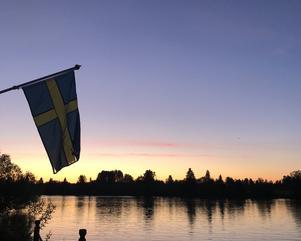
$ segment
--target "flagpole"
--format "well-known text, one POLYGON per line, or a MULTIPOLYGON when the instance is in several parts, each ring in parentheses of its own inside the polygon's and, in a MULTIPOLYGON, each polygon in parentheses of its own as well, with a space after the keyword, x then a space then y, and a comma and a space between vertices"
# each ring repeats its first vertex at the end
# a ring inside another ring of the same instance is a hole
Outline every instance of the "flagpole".
POLYGON ((19 85, 16 85, 6 89, 2 90, 0 90, 0 94, 2 94, 9 91, 21 88, 27 85, 28 85, 41 81, 45 79, 48 79, 55 76, 63 74, 63 73, 75 70, 79 70, 81 66, 82 65, 75 65, 74 67, 57 72, 50 75, 49 75, 36 79, 23 83, 19 85))

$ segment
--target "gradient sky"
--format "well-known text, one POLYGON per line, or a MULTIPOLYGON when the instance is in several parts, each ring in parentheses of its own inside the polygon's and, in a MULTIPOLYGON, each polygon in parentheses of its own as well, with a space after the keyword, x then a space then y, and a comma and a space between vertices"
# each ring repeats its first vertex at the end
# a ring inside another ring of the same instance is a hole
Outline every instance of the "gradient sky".
POLYGON ((1 123, 0 128, 0 152, 10 154, 14 162, 39 177, 61 179, 65 177, 72 182, 81 174, 94 178, 100 170, 119 169, 136 177, 148 169, 154 170, 160 180, 171 174, 176 178, 183 178, 190 166, 198 177, 202 176, 208 168, 215 178, 221 173, 225 176, 279 179, 293 170, 300 169, 301 153, 301 56, 301 1, 174 1, 140 1, 2 1, 0 7, 0 70, 0 89, 2 89, 79 64, 83 66, 76 74, 77 88, 82 130, 82 151, 80 161, 54 175, 50 164, 31 116, 30 111, 22 91, 13 91, 0 96, 1 123))

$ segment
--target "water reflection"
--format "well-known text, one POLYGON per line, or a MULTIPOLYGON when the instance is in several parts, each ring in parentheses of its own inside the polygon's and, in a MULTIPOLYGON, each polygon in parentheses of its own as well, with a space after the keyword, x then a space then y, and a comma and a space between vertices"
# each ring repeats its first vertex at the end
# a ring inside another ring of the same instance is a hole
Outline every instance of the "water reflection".
POLYGON ((194 223, 196 218, 196 201, 193 199, 184 199, 184 201, 183 202, 186 208, 186 211, 188 219, 190 225, 193 226, 194 223))
POLYGON ((244 212, 247 200, 241 199, 233 200, 226 200, 225 202, 227 214, 229 215, 229 218, 233 219, 244 214, 244 212))
POLYGON ((57 210, 49 225, 49 229, 53 232, 53 240, 74 240, 79 227, 84 227, 88 229, 89 241, 104 240, 168 240, 249 240, 301 240, 301 202, 290 200, 221 200, 168 198, 156 197, 90 197, 86 196, 72 197, 50 197, 49 199, 56 204, 57 210))
MULTIPOLYGON (((229 219, 234 219, 238 216, 243 215, 246 203, 246 200, 220 200, 200 199, 202 200, 196 199, 184 199, 180 205, 184 205, 186 209, 186 212, 190 225, 193 225, 198 218, 198 215, 206 218, 209 226, 213 223, 213 218, 218 215, 220 220, 224 220, 226 214, 229 219)), ((260 211, 265 212, 265 208, 270 206, 264 206, 260 205, 260 211)))
POLYGON ((100 218, 103 217, 113 217, 118 218, 121 216, 122 212, 122 207, 123 201, 121 198, 107 197, 96 197, 96 216, 100 218))
POLYGON ((205 209, 207 213, 207 218, 208 222, 210 225, 211 227, 212 222, 212 220, 213 212, 216 210, 214 209, 216 205, 215 204, 217 203, 210 200, 206 200, 204 205, 205 207, 205 209))
POLYGON ((137 197, 135 198, 137 211, 138 209, 139 211, 139 215, 144 221, 144 230, 148 230, 148 231, 152 229, 152 225, 154 220, 155 210, 155 201, 160 207, 159 199, 154 197, 149 196, 147 197, 137 197))
POLYGON ((221 219, 222 219, 222 221, 224 220, 225 212, 225 201, 223 200, 218 200, 217 203, 221 219))
POLYGON ((83 208, 85 199, 85 196, 77 196, 76 201, 76 203, 77 209, 81 210, 83 208))
POLYGON ((154 198, 152 197, 144 197, 142 201, 142 207, 144 211, 144 218, 145 222, 149 222, 153 220, 154 214, 154 198))
POLYGON ((61 203, 61 212, 64 213, 65 212, 66 200, 66 196, 62 196, 61 203))
POLYGON ((291 213, 293 218, 294 218, 295 223, 299 229, 301 234, 301 200, 295 200, 287 199, 289 200, 285 200, 285 203, 287 208, 290 212, 291 213))
POLYGON ((259 214, 264 218, 269 218, 271 217, 271 213, 274 208, 275 204, 275 200, 271 199, 267 200, 259 200, 255 202, 256 205, 259 211, 259 214))
POLYGON ((85 201, 86 197, 84 196, 77 196, 75 200, 76 210, 75 208, 76 212, 76 216, 78 220, 84 219, 83 218, 86 213, 87 209, 86 208, 86 203, 85 201))

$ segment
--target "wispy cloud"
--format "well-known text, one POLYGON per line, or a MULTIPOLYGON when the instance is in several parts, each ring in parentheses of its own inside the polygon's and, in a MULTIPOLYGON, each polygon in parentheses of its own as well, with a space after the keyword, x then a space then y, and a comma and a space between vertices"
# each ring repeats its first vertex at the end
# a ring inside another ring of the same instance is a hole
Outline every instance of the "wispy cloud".
POLYGON ((192 157, 207 157, 212 155, 201 154, 197 154, 175 153, 155 153, 137 152, 119 153, 109 153, 105 152, 107 153, 95 153, 95 155, 102 157, 165 157, 169 158, 192 157))
POLYGON ((93 143, 89 143, 89 145, 93 144, 94 146, 95 144, 99 147, 121 147, 119 146, 128 147, 152 147, 169 148, 173 148, 186 147, 191 145, 187 143, 182 143, 169 141, 153 140, 94 140, 93 143))

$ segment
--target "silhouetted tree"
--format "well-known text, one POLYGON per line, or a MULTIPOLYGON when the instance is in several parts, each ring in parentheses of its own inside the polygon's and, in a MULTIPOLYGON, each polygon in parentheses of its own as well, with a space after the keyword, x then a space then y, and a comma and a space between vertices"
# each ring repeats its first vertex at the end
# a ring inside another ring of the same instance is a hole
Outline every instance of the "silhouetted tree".
POLYGON ((206 184, 211 183, 213 182, 213 178, 212 180, 209 170, 207 170, 205 174, 205 176, 201 177, 199 180, 200 183, 208 183, 206 184))
POLYGON ((44 182, 43 178, 42 177, 38 180, 37 184, 43 184, 44 182))
POLYGON ((15 182, 21 180, 22 176, 23 178, 22 172, 19 166, 16 165, 11 162, 10 156, 5 154, 1 154, 0 157, 0 182, 15 182))
POLYGON ((205 181, 206 182, 210 182, 211 180, 211 176, 209 170, 207 170, 205 176, 204 175, 205 181))
POLYGON ((284 176, 282 180, 283 183, 286 184, 301 183, 301 170, 297 170, 292 172, 287 176, 284 176))
POLYGON ((80 175, 78 178, 78 179, 77 183, 82 184, 83 184, 87 182, 87 179, 85 175, 80 175))
POLYGON ((116 183, 121 182, 123 181, 123 175, 122 171, 118 170, 116 170, 114 171, 115 175, 115 182, 118 182, 116 183))
POLYGON ((250 184, 249 183, 249 179, 247 178, 246 178, 243 180, 243 184, 246 185, 250 184))
POLYGON ((113 170, 115 171, 103 171, 98 174, 96 181, 102 183, 113 183, 122 182, 123 180, 123 175, 122 171, 118 170, 113 170))
POLYGON ((291 172, 288 176, 284 176, 282 180, 282 183, 285 188, 289 194, 291 196, 298 197, 296 198, 301 198, 301 171, 299 170, 298 170, 291 172))
POLYGON ((185 182, 190 183, 196 183, 196 179, 194 173, 191 168, 189 168, 186 174, 185 181, 185 182))
POLYGON ((290 173, 290 177, 296 180, 301 180, 301 170, 297 170, 295 171, 294 171, 290 173))
POLYGON ((265 182, 263 178, 258 178, 256 181, 257 184, 261 184, 265 182))
POLYGON ((155 180, 155 172, 154 172, 150 170, 146 170, 144 174, 143 173, 143 177, 142 181, 146 183, 153 183, 155 180))
POLYGON ((135 180, 135 182, 139 182, 138 183, 143 181, 143 175, 138 176, 135 180))
POLYGON ((230 185, 234 184, 234 179, 230 177, 226 177, 226 184, 228 185, 230 185))
POLYGON ((24 175, 23 180, 28 183, 33 184, 36 182, 36 179, 33 173, 29 172, 26 172, 24 175))
POLYGON ((108 183, 108 171, 100 171, 102 172, 98 173, 98 175, 96 179, 97 182, 102 183, 108 183))
POLYGON ((134 181, 132 176, 128 174, 125 174, 123 178, 123 182, 126 183, 132 183, 134 181))
POLYGON ((224 182, 221 175, 219 175, 218 180, 217 178, 216 183, 221 184, 225 183, 224 182))
POLYGON ((174 181, 171 175, 170 174, 166 180, 167 185, 168 184, 172 184, 174 181))

